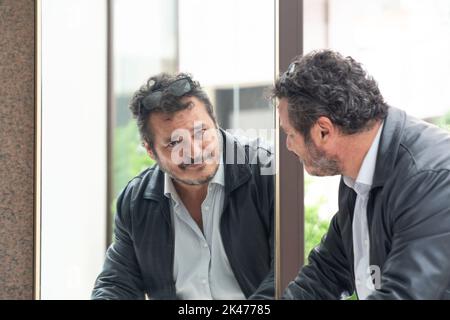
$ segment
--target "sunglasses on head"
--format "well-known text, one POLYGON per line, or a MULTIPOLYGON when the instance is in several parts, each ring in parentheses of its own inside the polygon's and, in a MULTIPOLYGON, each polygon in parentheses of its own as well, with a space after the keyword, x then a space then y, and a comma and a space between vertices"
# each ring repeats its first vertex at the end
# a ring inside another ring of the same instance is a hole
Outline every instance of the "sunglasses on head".
POLYGON ((190 92, 194 87, 192 80, 188 77, 184 77, 173 81, 167 86, 158 89, 151 92, 141 101, 139 113, 143 110, 143 109, 149 111, 159 105, 163 96, 164 95, 168 94, 176 97, 180 97, 190 92))
POLYGON ((294 72, 295 68, 298 63, 296 62, 292 62, 288 67, 286 71, 282 74, 282 80, 285 80, 287 78, 291 77, 291 76, 294 72))

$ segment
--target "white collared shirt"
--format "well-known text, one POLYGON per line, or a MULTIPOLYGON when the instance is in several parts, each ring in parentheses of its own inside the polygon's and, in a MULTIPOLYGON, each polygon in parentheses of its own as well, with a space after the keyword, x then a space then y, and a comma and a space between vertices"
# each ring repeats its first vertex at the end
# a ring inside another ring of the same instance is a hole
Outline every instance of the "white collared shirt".
POLYGON ((356 289, 359 299, 364 300, 375 290, 371 275, 370 256, 370 241, 367 217, 367 206, 369 195, 372 185, 375 169, 378 150, 383 124, 382 123, 372 144, 363 161, 357 177, 356 181, 349 177, 344 176, 343 180, 346 185, 354 190, 357 194, 354 211, 352 226, 353 241, 354 261, 354 268, 356 289))
POLYGON ((246 299, 233 273, 223 246, 220 230, 220 220, 224 204, 225 190, 224 164, 220 163, 214 178, 209 182, 207 195, 201 206, 204 234, 195 222, 179 197, 169 175, 165 173, 164 195, 170 199, 170 208, 175 234, 174 266, 173 275, 175 282, 177 297, 184 300, 195 299, 224 299, 235 300, 246 299))

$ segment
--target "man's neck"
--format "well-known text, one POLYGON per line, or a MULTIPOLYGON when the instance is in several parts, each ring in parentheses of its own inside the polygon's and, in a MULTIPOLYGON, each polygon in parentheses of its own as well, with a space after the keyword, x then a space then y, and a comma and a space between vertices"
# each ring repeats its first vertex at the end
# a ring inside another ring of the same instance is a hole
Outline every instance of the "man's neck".
POLYGON ((208 184, 207 183, 199 185, 188 185, 180 182, 173 179, 173 183, 176 190, 183 203, 189 202, 190 203, 197 203, 201 204, 206 197, 208 184))
POLYGON ((201 206, 206 197, 208 184, 194 185, 189 185, 181 183, 177 181, 173 180, 174 186, 180 198, 184 205, 187 210, 202 232, 203 232, 203 221, 202 217, 201 206))
POLYGON ((352 135, 346 136, 342 143, 341 148, 341 153, 340 160, 343 165, 342 175, 352 178, 354 180, 356 180, 364 159, 368 152, 377 134, 382 122, 381 121, 377 121, 370 130, 359 133, 352 135))

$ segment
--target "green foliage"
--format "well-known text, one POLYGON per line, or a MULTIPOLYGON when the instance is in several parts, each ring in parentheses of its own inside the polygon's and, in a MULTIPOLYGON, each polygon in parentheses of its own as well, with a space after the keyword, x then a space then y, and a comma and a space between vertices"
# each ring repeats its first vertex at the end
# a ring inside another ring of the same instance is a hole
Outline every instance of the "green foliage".
POLYGON ((356 294, 356 293, 355 291, 352 295, 344 299, 345 300, 359 300, 356 294))
MULTIPOLYGON (((328 231, 329 221, 320 219, 319 214, 319 207, 323 204, 324 200, 322 197, 317 203, 310 205, 305 205, 305 225, 304 229, 305 235, 304 242, 305 240, 304 256, 305 254, 304 260, 306 265, 308 262, 308 256, 311 250, 319 244, 323 236, 328 231)), ((308 195, 308 190, 310 186, 313 182, 313 178, 306 176, 304 181, 305 195, 308 195)))
POLYGON ((113 223, 116 210, 116 199, 123 188, 125 188, 128 182, 142 171, 156 163, 147 154, 145 150, 142 146, 138 130, 135 121, 131 120, 124 126, 115 127, 114 138, 113 181, 114 198, 110 205, 110 210, 112 217, 111 221, 113 223))
POLYGON ((447 113, 447 114, 437 119, 436 124, 438 126, 449 131, 450 131, 450 112, 447 113))
POLYGON ((114 142, 114 158, 113 162, 114 168, 113 178, 114 184, 114 193, 116 198, 120 192, 132 178, 145 169, 153 165, 154 161, 148 156, 145 150, 141 145, 141 142, 137 127, 134 121, 130 120, 125 126, 120 126, 115 129, 114 142))
POLYGON ((322 202, 320 202, 310 206, 306 206, 305 211, 305 264, 309 263, 308 262, 307 258, 311 250, 319 244, 324 234, 328 231, 329 221, 320 219, 318 212, 320 206, 322 202))

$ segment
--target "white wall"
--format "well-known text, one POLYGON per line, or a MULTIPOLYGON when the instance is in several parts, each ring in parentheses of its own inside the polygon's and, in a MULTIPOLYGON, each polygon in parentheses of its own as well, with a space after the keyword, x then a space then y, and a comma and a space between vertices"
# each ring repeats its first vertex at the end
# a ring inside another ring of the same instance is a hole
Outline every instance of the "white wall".
POLYGON ((201 84, 205 86, 221 86, 235 83, 242 84, 265 84, 273 82, 274 70, 274 22, 274 2, 270 0, 207 0, 181 0, 179 4, 179 65, 180 71, 190 71, 194 73, 195 78, 200 80, 201 84))
POLYGON ((42 215, 42 254, 41 293, 42 299, 88 299, 96 276, 100 270, 105 252, 106 212, 106 37, 106 0, 44 0, 42 4, 42 215))
POLYGON ((329 14, 328 35, 329 47, 345 54, 353 56, 356 60, 361 61, 370 74, 378 81, 381 92, 389 104, 404 110, 411 115, 421 118, 441 116, 450 110, 450 93, 449 89, 450 71, 450 2, 446 0, 368 0, 364 1, 354 0, 329 0, 329 14))

